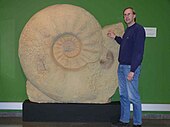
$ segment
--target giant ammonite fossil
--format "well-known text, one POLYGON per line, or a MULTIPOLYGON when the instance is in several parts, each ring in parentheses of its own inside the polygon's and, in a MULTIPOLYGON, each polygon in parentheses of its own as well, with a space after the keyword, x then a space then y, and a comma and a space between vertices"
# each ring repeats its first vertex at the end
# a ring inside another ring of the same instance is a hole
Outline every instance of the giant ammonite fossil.
POLYGON ((71 5, 62 4, 50 6, 38 12, 32 16, 25 26, 21 34, 19 42, 19 56, 22 67, 27 79, 26 87, 29 100, 35 102, 40 102, 38 103, 47 102, 76 103, 105 103, 109 102, 117 87, 117 78, 116 74, 117 68, 117 63, 118 45, 112 40, 107 37, 106 34, 109 28, 113 28, 118 35, 123 35, 123 27, 120 23, 116 25, 109 26, 102 29, 100 25, 94 17, 88 12, 82 8, 71 5))

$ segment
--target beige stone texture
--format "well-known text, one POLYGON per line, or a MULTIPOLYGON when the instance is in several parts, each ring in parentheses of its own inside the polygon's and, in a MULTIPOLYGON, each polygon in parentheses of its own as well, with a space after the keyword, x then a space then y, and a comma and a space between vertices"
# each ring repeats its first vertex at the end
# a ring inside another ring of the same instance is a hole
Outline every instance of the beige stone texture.
POLYGON ((50 6, 38 12, 32 16, 25 26, 21 34, 19 42, 19 50, 18 48, 20 62, 27 79, 26 86, 28 97, 30 101, 41 103, 107 103, 111 101, 110 99, 115 92, 117 85, 117 68, 118 64, 117 60, 118 52, 118 44, 114 40, 107 37, 107 33, 109 29, 113 29, 115 33, 121 36, 124 30, 122 24, 110 25, 106 26, 102 29, 95 17, 82 8, 71 5, 62 4, 60 5, 56 5, 50 6))

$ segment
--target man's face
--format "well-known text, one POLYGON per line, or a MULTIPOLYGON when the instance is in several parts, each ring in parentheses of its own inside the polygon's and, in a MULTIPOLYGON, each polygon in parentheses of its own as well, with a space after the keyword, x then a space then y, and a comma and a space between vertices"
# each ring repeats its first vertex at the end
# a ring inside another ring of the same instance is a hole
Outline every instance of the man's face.
POLYGON ((128 26, 129 25, 130 25, 134 23, 135 21, 134 20, 136 16, 135 13, 134 15, 132 9, 126 9, 124 12, 124 20, 128 26))

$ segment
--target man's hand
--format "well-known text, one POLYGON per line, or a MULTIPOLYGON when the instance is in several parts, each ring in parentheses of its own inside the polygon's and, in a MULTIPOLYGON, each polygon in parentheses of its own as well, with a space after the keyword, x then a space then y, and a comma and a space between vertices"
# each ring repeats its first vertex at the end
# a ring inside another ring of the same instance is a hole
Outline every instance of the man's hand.
POLYGON ((112 30, 109 30, 107 34, 107 36, 113 39, 115 39, 116 35, 112 30))
POLYGON ((128 77, 127 75, 127 79, 130 81, 133 80, 134 74, 134 72, 129 72, 128 77))

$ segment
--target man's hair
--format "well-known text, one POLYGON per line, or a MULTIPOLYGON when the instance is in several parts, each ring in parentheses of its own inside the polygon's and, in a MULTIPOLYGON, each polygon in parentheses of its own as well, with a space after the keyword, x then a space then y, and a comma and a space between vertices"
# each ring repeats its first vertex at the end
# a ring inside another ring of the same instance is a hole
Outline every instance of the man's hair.
MULTIPOLYGON (((130 9, 131 9, 134 15, 136 15, 136 14, 135 10, 131 7, 128 7, 124 9, 123 12, 123 16, 125 11, 125 10, 130 9)), ((134 19, 135 23, 136 21, 136 16, 134 19)))

